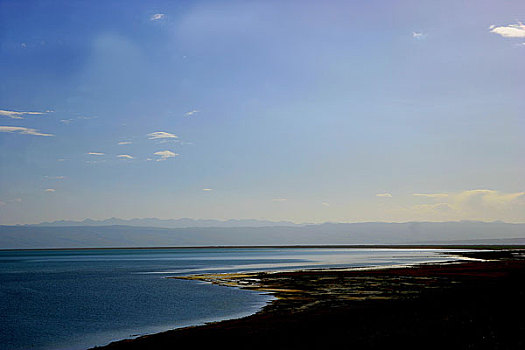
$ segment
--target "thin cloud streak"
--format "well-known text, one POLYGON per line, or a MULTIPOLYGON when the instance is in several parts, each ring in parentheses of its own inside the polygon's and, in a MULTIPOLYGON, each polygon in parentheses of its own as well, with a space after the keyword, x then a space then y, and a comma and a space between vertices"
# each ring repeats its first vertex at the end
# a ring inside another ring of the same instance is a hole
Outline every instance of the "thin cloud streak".
POLYGON ((15 199, 4 200, 0 200, 0 206, 4 206, 9 204, 7 203, 21 203, 22 201, 22 199, 20 198, 13 198, 15 199))
POLYGON ((75 118, 71 118, 65 119, 60 120, 61 123, 68 125, 75 121, 76 120, 89 120, 94 119, 99 117, 93 116, 79 116, 75 118))
POLYGON ((442 198, 450 196, 448 195, 450 194, 444 193, 433 193, 428 194, 422 193, 414 193, 413 196, 419 197, 436 198, 442 198))
POLYGON ((159 131, 157 132, 155 132, 147 134, 148 137, 149 135, 149 139, 154 140, 161 139, 176 139, 179 137, 175 135, 167 132, 159 131))
POLYGON ((61 180, 67 178, 64 176, 45 176, 46 179, 53 180, 61 180))
POLYGON ((23 112, 4 110, 0 110, 0 116, 4 116, 8 117, 12 119, 24 119, 23 116, 26 115, 42 115, 46 113, 44 112, 31 112, 29 111, 23 112))
POLYGON ((11 133, 16 133, 25 135, 42 136, 49 137, 56 136, 53 134, 49 134, 40 132, 36 129, 22 127, 4 126, 0 126, 0 132, 11 133))

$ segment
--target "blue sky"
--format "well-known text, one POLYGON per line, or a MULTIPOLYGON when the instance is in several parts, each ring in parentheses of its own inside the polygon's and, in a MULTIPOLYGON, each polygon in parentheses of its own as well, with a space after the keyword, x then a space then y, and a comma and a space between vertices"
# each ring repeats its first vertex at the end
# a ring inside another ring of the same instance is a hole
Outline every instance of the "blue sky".
POLYGON ((198 218, 235 219, 247 218, 309 222, 496 220, 525 223, 525 25, 525 1, 365 1, 39 1, 0 0, 0 224, 32 223, 48 220, 120 217, 198 218))

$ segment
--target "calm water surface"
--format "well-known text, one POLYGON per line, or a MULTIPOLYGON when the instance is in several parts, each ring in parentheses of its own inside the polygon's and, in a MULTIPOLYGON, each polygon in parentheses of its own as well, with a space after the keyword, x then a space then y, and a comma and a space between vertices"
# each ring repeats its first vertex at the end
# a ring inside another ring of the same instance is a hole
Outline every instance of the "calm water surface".
POLYGON ((439 255, 440 250, 374 249, 257 249, 218 249, 130 249, 35 251, 0 251, 0 348, 5 350, 48 349, 83 349, 115 340, 190 325, 251 314, 266 304, 272 297, 255 292, 195 282, 164 278, 196 273, 302 269, 301 268, 376 266, 446 261, 453 258, 439 255))

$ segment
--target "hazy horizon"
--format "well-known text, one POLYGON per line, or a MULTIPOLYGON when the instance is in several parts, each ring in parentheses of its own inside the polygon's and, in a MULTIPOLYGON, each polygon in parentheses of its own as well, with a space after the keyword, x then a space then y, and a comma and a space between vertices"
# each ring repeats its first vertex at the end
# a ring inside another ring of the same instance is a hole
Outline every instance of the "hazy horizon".
POLYGON ((51 223, 72 222, 77 223, 90 222, 97 223, 115 220, 118 221, 130 222, 137 221, 146 221, 151 220, 160 222, 173 221, 184 221, 186 220, 196 222, 217 222, 221 223, 236 222, 258 222, 266 224, 276 223, 275 224, 283 223, 300 226, 305 225, 341 224, 365 224, 369 223, 390 224, 426 223, 460 223, 464 222, 469 223, 486 223, 525 224, 525 222, 509 222, 501 220, 462 220, 434 221, 430 220, 408 221, 339 221, 299 222, 287 220, 249 219, 226 219, 204 218, 192 218, 188 217, 170 218, 142 217, 125 218, 111 217, 97 219, 91 218, 86 218, 75 220, 63 220, 43 221, 31 223, 19 224, 14 225, 42 225, 46 223, 51 223))
POLYGON ((99 2, 58 0, 52 2, 4 0, 0 2, 0 211, 0 225, 32 224, 46 221, 145 217, 172 218, 248 219, 315 223, 332 222, 400 222, 497 221, 525 223, 525 205, 525 1, 432 2, 416 0, 351 2, 285 1, 121 1, 99 2))

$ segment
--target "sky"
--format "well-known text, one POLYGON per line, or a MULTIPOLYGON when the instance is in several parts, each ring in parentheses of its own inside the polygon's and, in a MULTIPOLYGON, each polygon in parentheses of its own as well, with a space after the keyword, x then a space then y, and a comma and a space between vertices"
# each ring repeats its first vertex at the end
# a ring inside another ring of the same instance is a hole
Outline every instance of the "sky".
POLYGON ((148 217, 173 218, 290 220, 294 222, 433 221, 467 220, 525 222, 525 24, 525 1, 388 1, 382 0, 360 1, 74 1, 0 0, 0 224, 38 223, 42 221, 148 217))

